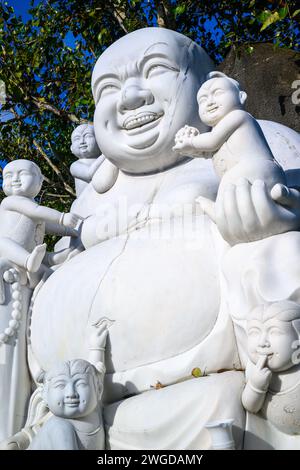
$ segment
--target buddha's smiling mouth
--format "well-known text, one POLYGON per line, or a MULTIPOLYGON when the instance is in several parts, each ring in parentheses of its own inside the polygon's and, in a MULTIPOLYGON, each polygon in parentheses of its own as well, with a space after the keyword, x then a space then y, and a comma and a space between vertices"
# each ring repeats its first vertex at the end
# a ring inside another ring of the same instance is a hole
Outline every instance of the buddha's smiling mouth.
POLYGON ((123 123, 123 128, 127 131, 135 130, 135 129, 139 130, 143 127, 143 131, 151 128, 154 126, 151 124, 156 124, 158 120, 162 117, 163 113, 147 112, 141 112, 133 116, 130 116, 125 119, 123 123))

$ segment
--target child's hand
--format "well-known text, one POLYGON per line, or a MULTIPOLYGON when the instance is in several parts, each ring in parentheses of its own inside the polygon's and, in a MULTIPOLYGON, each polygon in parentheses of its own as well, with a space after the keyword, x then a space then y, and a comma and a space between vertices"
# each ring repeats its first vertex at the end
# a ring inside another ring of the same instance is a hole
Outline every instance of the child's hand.
POLYGON ((62 223, 64 226, 75 229, 80 221, 82 220, 80 217, 75 214, 71 213, 65 213, 63 216, 62 223))
POLYGON ((269 387, 270 382, 272 375, 272 373, 269 368, 265 367, 264 367, 266 363, 267 359, 267 355, 263 355, 261 356, 260 356, 256 365, 253 369, 250 377, 250 381, 251 385, 260 391, 267 391, 269 387))
POLYGON ((89 344, 89 348, 93 350, 104 350, 106 343, 108 332, 107 324, 104 322, 98 327, 96 327, 90 337, 89 344))
POLYGON ((192 153, 196 150, 192 143, 192 139, 197 135, 199 135, 199 133, 198 129, 186 125, 181 129, 178 131, 175 137, 175 145, 172 150, 181 153, 192 153))

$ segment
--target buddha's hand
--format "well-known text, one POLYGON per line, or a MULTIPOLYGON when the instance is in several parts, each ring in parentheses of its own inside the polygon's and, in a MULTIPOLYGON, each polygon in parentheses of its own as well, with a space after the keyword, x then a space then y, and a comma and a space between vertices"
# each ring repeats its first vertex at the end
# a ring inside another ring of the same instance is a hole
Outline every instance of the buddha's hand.
POLYGON ((249 378, 250 386, 258 392, 265 392, 268 390, 272 374, 271 370, 265 366, 267 359, 267 355, 260 355, 256 365, 252 370, 249 378))
POLYGON ((191 154, 195 153, 195 148, 192 143, 192 138, 198 135, 199 135, 199 130, 193 127, 186 125, 178 131, 175 136, 175 146, 173 147, 173 151, 174 151, 181 154, 191 154))
POLYGON ((300 194, 297 190, 288 188, 281 184, 275 184, 270 193, 262 180, 256 180, 252 185, 246 178, 240 178, 236 185, 232 184, 228 184, 217 198, 216 204, 204 198, 198 198, 198 202, 201 206, 204 212, 216 223, 223 238, 231 245, 263 239, 273 235, 284 233, 290 231, 299 230, 300 226, 300 194))

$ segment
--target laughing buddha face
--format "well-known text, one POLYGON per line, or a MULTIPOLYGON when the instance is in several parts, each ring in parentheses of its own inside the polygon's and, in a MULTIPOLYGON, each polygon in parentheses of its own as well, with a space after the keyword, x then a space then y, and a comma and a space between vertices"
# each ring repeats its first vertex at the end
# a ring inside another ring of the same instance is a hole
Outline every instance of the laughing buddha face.
POLYGON ((212 63, 204 51, 196 44, 184 36, 176 32, 159 28, 146 28, 132 33, 120 39, 106 50, 98 60, 93 72, 92 85, 96 107, 94 119, 94 125, 97 142, 103 152, 116 166, 130 173, 148 173, 170 167, 185 158, 172 152, 174 137, 177 131, 186 124, 206 130, 198 117, 196 95, 199 87, 212 67, 212 63))

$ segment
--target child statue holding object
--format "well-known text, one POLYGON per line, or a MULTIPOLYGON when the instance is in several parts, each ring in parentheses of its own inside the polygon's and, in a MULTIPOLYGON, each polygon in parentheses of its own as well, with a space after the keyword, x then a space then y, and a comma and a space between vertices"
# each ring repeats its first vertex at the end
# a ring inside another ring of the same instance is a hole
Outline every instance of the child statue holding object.
MULTIPOLYGON (((217 199, 230 184, 236 184, 242 179, 247 179, 251 184, 256 180, 262 180, 266 185, 269 191, 278 183, 285 185, 286 181, 284 171, 275 159, 258 122, 249 113, 244 110, 244 104, 248 95, 239 88, 241 87, 237 81, 220 72, 210 72, 208 76, 208 80, 201 86, 197 94, 197 99, 199 107, 199 116, 203 123, 211 127, 212 131, 201 134, 195 127, 186 126, 178 131, 175 137, 175 144, 173 150, 182 154, 197 157, 210 158, 213 152, 213 163, 215 171, 221 179, 217 199)), ((200 203, 202 198, 198 198, 200 203)))
POLYGON ((261 305, 252 311, 247 322, 248 346, 249 359, 246 369, 246 385, 242 395, 242 402, 245 409, 252 413, 259 413, 266 419, 270 421, 273 425, 286 434, 300 434, 300 376, 299 357, 300 307, 297 303, 290 301, 281 301, 265 305, 261 305))
POLYGON ((104 161, 105 157, 101 153, 95 138, 93 126, 89 124, 81 124, 73 130, 71 137, 71 152, 79 159, 70 165, 70 171, 75 180, 76 197, 78 197, 92 179, 95 173, 104 161))
POLYGON ((77 195, 77 199, 91 181, 95 190, 99 193, 103 193, 107 191, 112 187, 116 180, 118 175, 118 169, 102 155, 96 141, 93 125, 87 124, 82 124, 75 128, 72 134, 71 139, 72 143, 71 148, 72 153, 79 159, 70 165, 70 171, 75 180, 76 197, 77 195))
POLYGON ((76 227, 80 219, 77 215, 69 213, 62 213, 54 209, 39 205, 34 199, 38 194, 42 185, 43 177, 39 168, 36 164, 28 160, 19 159, 11 162, 6 165, 3 171, 3 189, 6 196, 1 203, 0 208, 1 217, 0 228, 0 257, 6 258, 11 262, 31 273, 38 272, 46 253, 46 244, 42 243, 44 238, 45 230, 49 233, 66 234, 73 236, 77 235, 76 227))
POLYGON ((101 400, 103 389, 103 382, 105 373, 104 358, 105 345, 108 331, 106 323, 97 328, 90 341, 90 362, 82 359, 77 359, 60 363, 44 374, 42 396, 52 415, 43 425, 31 442, 28 450, 98 450, 105 449, 105 437, 102 416, 102 407, 101 400))

